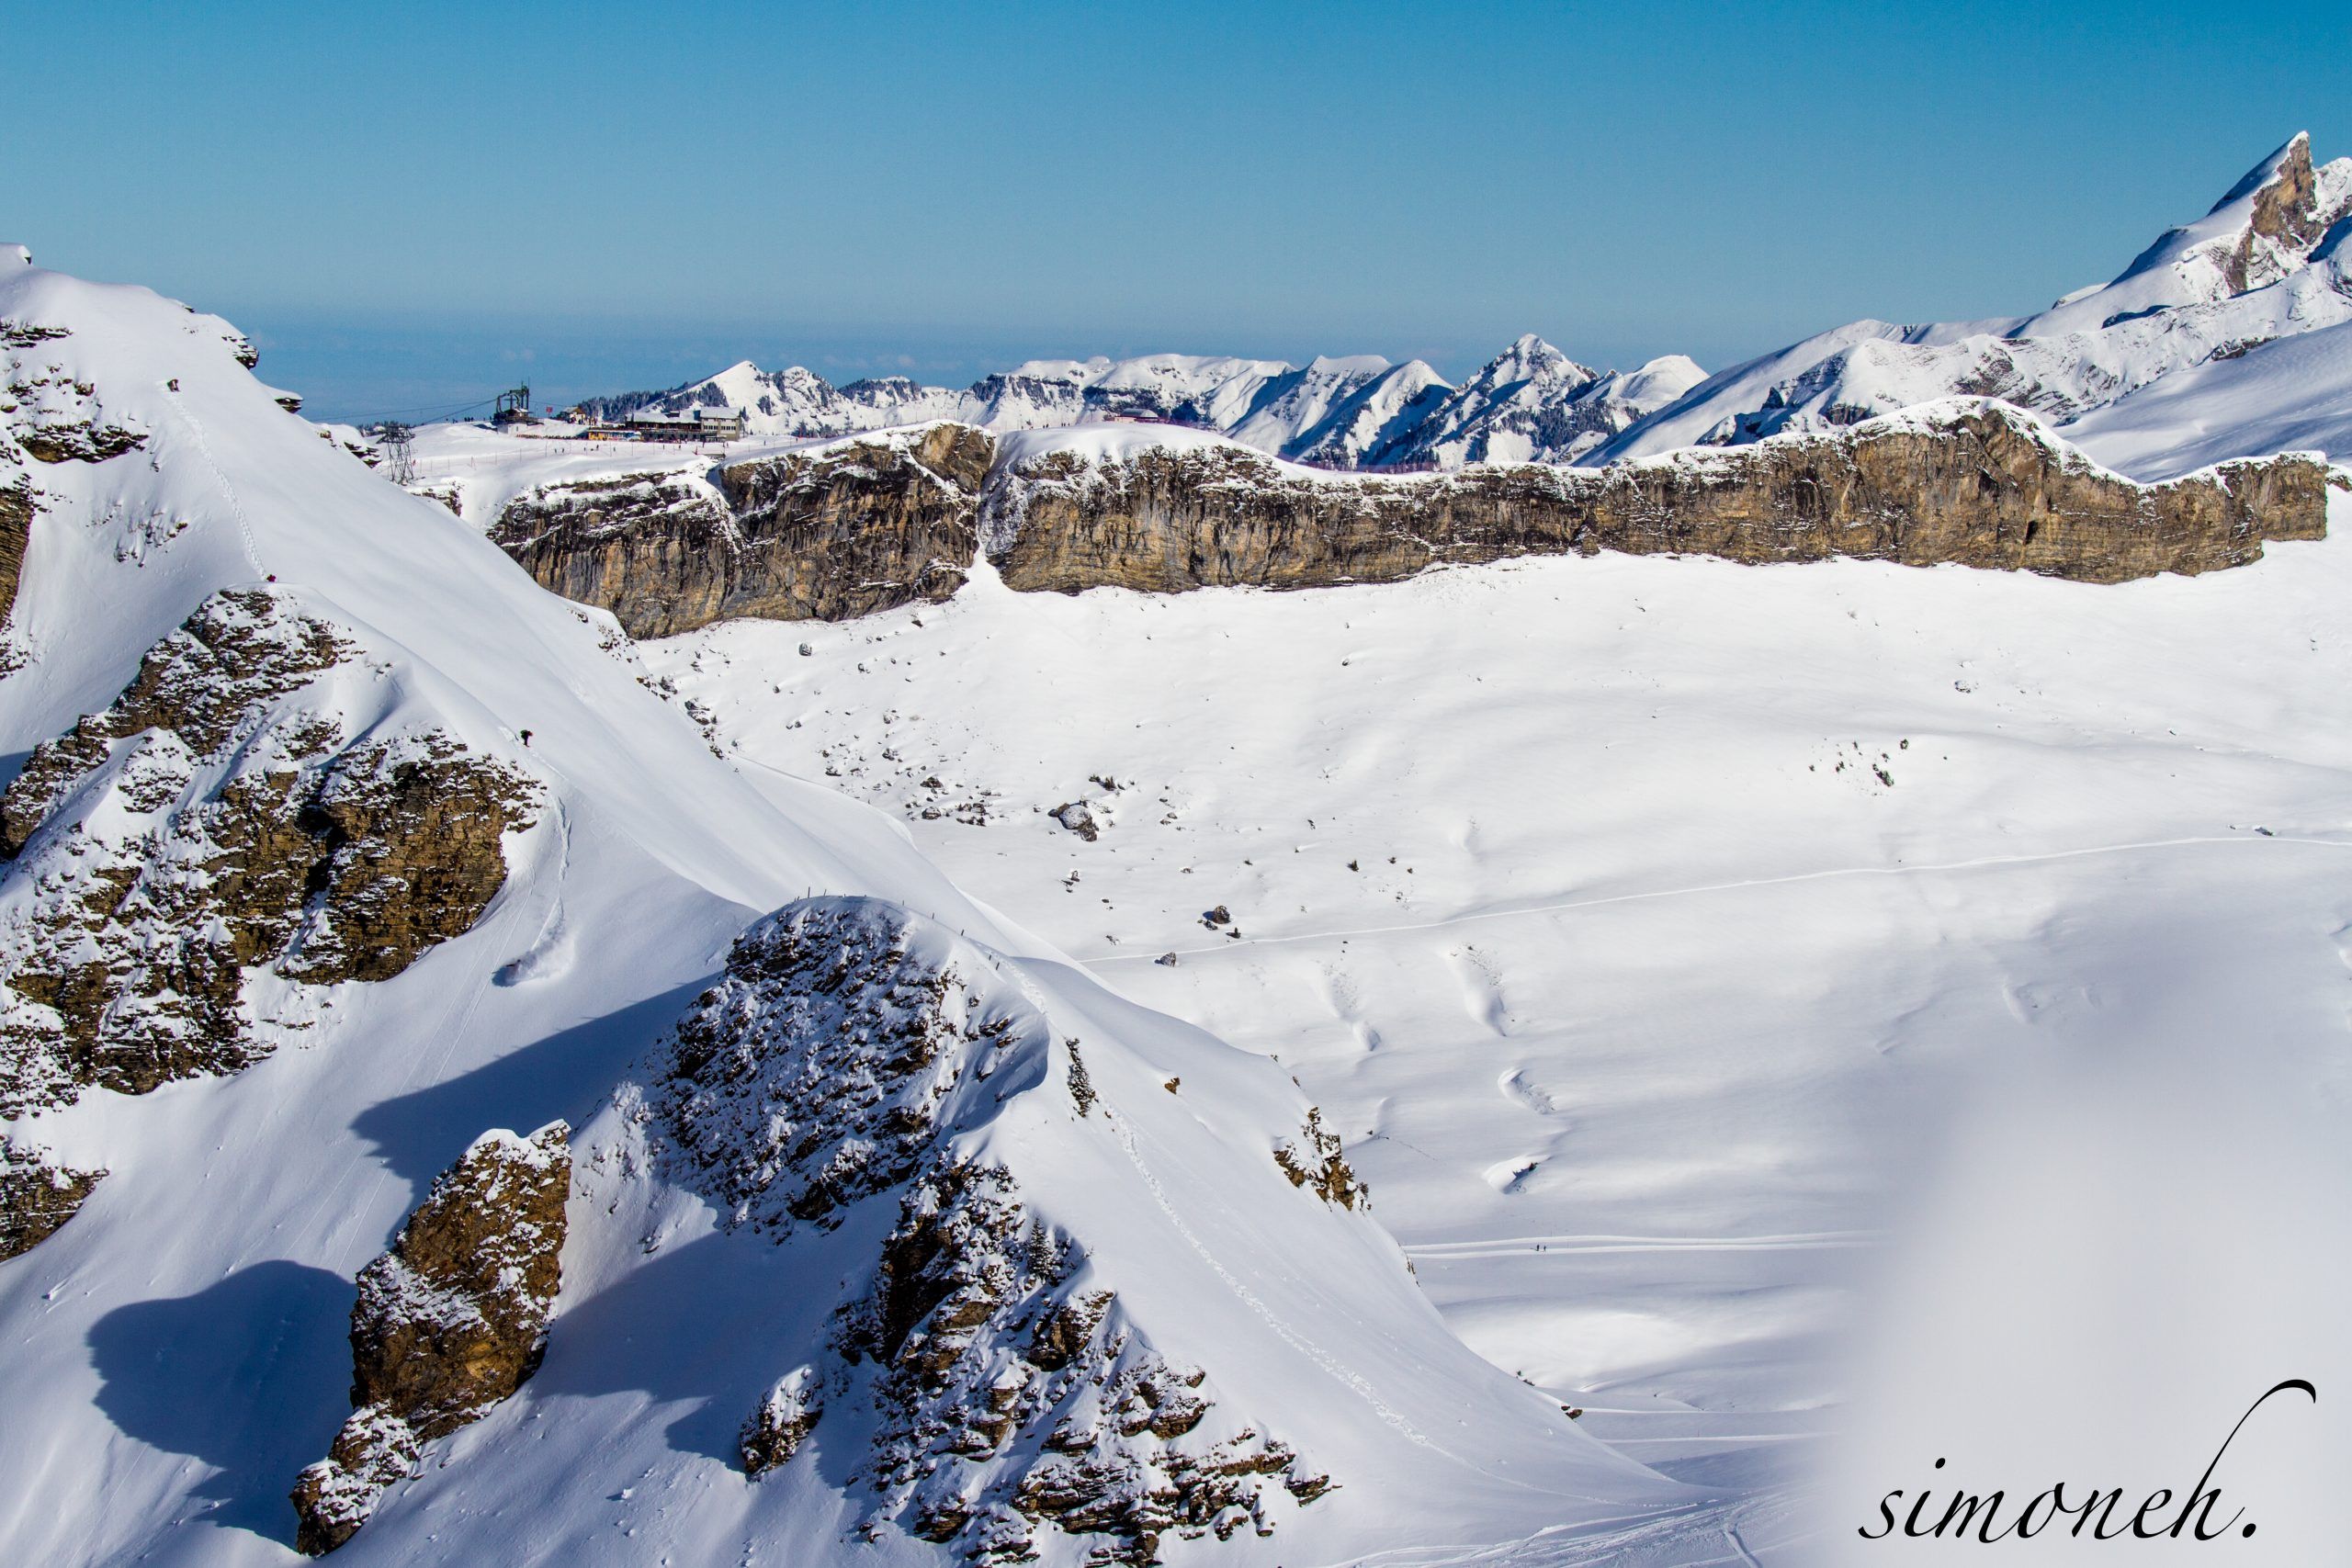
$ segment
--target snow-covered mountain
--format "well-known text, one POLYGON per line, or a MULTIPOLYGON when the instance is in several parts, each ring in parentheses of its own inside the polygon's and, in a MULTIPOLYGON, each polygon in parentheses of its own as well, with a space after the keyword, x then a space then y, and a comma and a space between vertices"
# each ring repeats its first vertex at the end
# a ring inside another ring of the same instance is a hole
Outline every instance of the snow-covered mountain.
POLYGON ((1396 366, 1377 355, 1316 359, 1302 368, 1279 361, 1159 355, 1127 359, 1043 360, 985 377, 962 392, 891 377, 833 387, 803 367, 768 373, 746 360, 703 380, 671 389, 588 400, 582 407, 596 417, 618 417, 641 410, 730 409, 743 413, 747 432, 763 437, 833 435, 946 418, 1000 432, 1056 427, 1108 420, 1159 421, 1215 431, 1274 456, 1326 467, 1455 467, 1476 461, 1570 460, 1680 396, 1703 374, 1679 355, 1655 360, 1631 373, 1589 370, 1532 334, 1522 337, 1457 389, 1419 359, 1396 366))
POLYGON ((47 1564, 286 1562, 300 1475, 304 1545, 359 1562, 842 1562, 1329 1561, 1412 1545, 1615 1532, 1705 1501, 1600 1444, 1538 1391, 1466 1349, 1426 1302, 1328 1127, 1283 1066, 1136 1005, 957 890, 888 818, 805 780, 721 759, 609 618, 542 592, 476 529, 384 481, 253 378, 227 324, 151 294, 42 271, 0 250, 0 528, 10 546, 0 748, 13 757, 0 886, 0 1558, 47 1564))
POLYGON ((1430 411, 1427 417, 1373 451, 1374 463, 1455 468, 1470 462, 1572 462, 1690 389, 1705 378, 1698 365, 1680 355, 1654 359, 1633 372, 1597 371, 1576 363, 1552 345, 1530 333, 1523 336, 1430 411))
MULTIPOLYGON (((1996 396, 2042 413, 2064 426, 2183 370, 2236 357, 2269 342, 2352 321, 2352 280, 2342 248, 2352 212, 2352 157, 2313 167, 2308 136, 2300 133, 2249 171, 2203 219, 2168 231, 2108 284, 2076 291, 2039 314, 1993 321, 1902 326, 1871 320, 1850 323, 1713 376, 1589 454, 1594 463, 1700 445, 1736 445, 1781 432, 1840 425, 1954 394, 1996 396)), ((2256 449, 2216 447, 2214 456, 2239 456, 2256 449)))

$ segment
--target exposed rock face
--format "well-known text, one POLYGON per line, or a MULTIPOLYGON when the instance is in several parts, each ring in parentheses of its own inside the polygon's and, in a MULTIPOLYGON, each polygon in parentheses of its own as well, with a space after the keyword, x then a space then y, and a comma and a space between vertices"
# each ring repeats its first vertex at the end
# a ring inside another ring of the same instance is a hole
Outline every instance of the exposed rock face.
POLYGON ((2098 582, 2234 566, 2259 558, 2262 541, 2324 536, 2324 468, 2311 459, 2281 458, 2228 464, 2220 474, 2143 486, 2105 472, 2050 438, 2031 418, 1996 402, 1949 403, 1841 431, 1588 470, 1524 466, 1406 479, 1309 479, 1234 447, 1151 448, 1102 463, 1052 453, 1003 478, 987 523, 1006 582, 1016 589, 1073 592, 1103 584, 1167 592, 1210 585, 1297 587, 1405 578, 1435 564, 1565 552, 1704 553, 1748 562, 1814 560, 1838 556, 2018 570, 2098 582))
POLYGON ((0 1261, 24 1253, 63 1225, 93 1191, 104 1172, 74 1170, 0 1141, 0 1261))
POLYGON ((816 1426, 822 1411, 816 1371, 804 1366, 777 1381, 747 1422, 740 1438, 740 1459, 746 1475, 758 1476, 789 1461, 816 1426))
POLYGON ((1309 1189, 1327 1202, 1351 1210, 1369 1203, 1368 1190, 1343 1157, 1340 1140, 1322 1124, 1318 1109, 1310 1105, 1299 1145, 1281 1145, 1274 1152, 1275 1162, 1293 1185, 1309 1189))
POLYGON ((945 423, 731 467, 721 474, 725 502, 675 477, 643 476, 542 490, 507 508, 496 536, 542 583, 573 599, 611 607, 633 634, 666 636, 729 616, 837 619, 954 593, 979 545, 1015 590, 1075 592, 1102 585, 1159 592, 1229 584, 1287 588, 1402 579, 1438 564, 1572 552, 1705 553, 1750 563, 1855 558, 2030 571, 2101 583, 2238 565, 2259 558, 2263 541, 2324 536, 2324 468, 2306 458, 2242 459, 2211 475, 2143 486, 2098 468, 2020 412, 1991 399, 1959 399, 1825 433, 1584 470, 1526 463, 1414 477, 1307 478, 1238 444, 1150 446, 1114 458, 1057 450, 993 468, 993 437, 945 423))
POLYGON ((2225 265, 2224 275, 2230 288, 2240 292, 2273 280, 2286 270, 2279 253, 2306 254, 2344 212, 2341 208, 2320 205, 2308 134, 2300 134, 2290 142, 2274 178, 2256 191, 2247 230, 2225 265))
POLYGON ((653 1113, 673 1173, 721 1202, 731 1219, 786 1239, 803 1225, 829 1232, 865 1203, 894 1216, 865 1278, 836 1313, 831 1366, 797 1368, 752 1410, 741 1440, 745 1467, 755 1473, 786 1461, 816 1426, 820 1402, 870 1401, 875 1418, 848 1428, 873 1433, 865 1465, 876 1515, 983 1561, 1027 1561, 1042 1527, 1103 1538, 1092 1561, 1154 1562, 1161 1537, 1271 1531, 1267 1487, 1308 1502, 1331 1485, 1290 1448, 1224 1407, 1206 1371, 1169 1359, 1127 1318, 1081 1237, 1063 1234, 1035 1211, 1013 1166, 957 1145, 1026 1093, 1063 1095, 1057 1123, 1102 1126, 1076 1048, 987 958, 907 911, 872 899, 819 898, 794 905, 755 926, 734 944, 724 977, 684 1021, 653 1113))
POLYGON ((135 679, 109 708, 39 748, 0 800, 0 854, 13 859, 0 897, 0 1116, 67 1101, 92 1084, 136 1094, 194 1074, 236 1071, 260 1055, 243 1005, 245 971, 262 965, 313 984, 391 978, 434 945, 469 929, 505 878, 502 836, 529 825, 537 789, 512 768, 468 753, 438 731, 354 740, 333 711, 300 705, 304 692, 357 656, 338 632, 267 590, 219 593, 147 654, 135 679))
POLYGON ((993 457, 993 438, 971 427, 944 423, 731 465, 718 473, 717 491, 679 476, 641 475, 544 488, 520 498, 501 513, 491 536, 545 586, 575 601, 606 606, 634 636, 667 636, 729 617, 840 620, 913 602, 944 600, 960 586, 975 548, 974 521, 981 482, 993 457))
POLYGON ((51 466, 70 461, 101 462, 143 446, 145 434, 106 420, 93 383, 75 380, 42 359, 40 344, 71 335, 62 329, 0 321, 0 351, 6 351, 6 378, 0 391, 0 429, 28 457, 51 466))
POLYGON ((355 1408, 325 1460, 303 1471, 291 1495, 300 1517, 298 1549, 316 1556, 341 1545, 364 1524, 384 1490, 413 1471, 423 1445, 469 1424, 513 1393, 536 1371, 544 1353, 549 1311, 558 1291, 571 1166, 566 1125, 557 1122, 524 1139, 506 1130, 486 1133, 435 1184, 386 1253, 362 1270, 352 1322, 355 1408))
POLYGON ((0 489, 0 626, 5 626, 10 617, 21 581, 34 509, 30 482, 20 478, 16 484, 0 489))

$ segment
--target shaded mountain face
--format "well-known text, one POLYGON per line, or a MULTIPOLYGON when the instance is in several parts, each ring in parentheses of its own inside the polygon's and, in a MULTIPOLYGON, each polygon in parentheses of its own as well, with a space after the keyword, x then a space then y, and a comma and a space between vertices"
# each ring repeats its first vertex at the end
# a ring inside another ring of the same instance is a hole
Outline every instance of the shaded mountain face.
POLYGON ((590 400, 582 406, 597 418, 616 418, 647 409, 679 414, 696 407, 740 411, 750 432, 765 435, 830 436, 936 419, 950 419, 1001 432, 1111 421, 1159 422, 1214 431, 1277 457, 1329 468, 1450 468, 1475 461, 1570 461, 1686 391, 1702 375, 1690 361, 1671 355, 1628 373, 1589 370, 1532 334, 1520 339, 1458 389, 1419 359, 1396 366, 1377 355, 1317 359, 1302 368, 1278 361, 1161 355, 1123 360, 1036 361, 981 379, 961 392, 890 377, 833 387, 802 367, 768 373, 745 361, 710 378, 673 389, 590 400))
MULTIPOLYGON (((1783 432, 1834 428, 1952 394, 1997 397, 2065 425, 2189 368, 2231 360, 2267 343, 2352 321, 2352 282, 2338 246, 2352 218, 2352 157, 2314 167, 2307 136, 2300 134, 2253 168, 2205 217, 2167 232, 2109 283, 2073 294, 2036 315, 1992 321, 1899 325, 1869 320, 1850 323, 1712 377, 1592 451, 1592 461, 1651 455, 1686 446, 1736 445, 1783 432)), ((2242 443, 2221 456, 2249 455, 2259 448, 2242 443)))

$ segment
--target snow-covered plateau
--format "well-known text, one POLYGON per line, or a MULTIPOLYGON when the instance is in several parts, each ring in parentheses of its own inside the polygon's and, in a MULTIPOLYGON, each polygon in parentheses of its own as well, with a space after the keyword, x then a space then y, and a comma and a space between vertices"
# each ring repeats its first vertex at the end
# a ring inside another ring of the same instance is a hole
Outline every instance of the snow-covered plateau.
POLYGON ((677 1564, 1227 1563, 1296 1568, 1796 1568, 1951 1551, 1871 1528, 1918 1499, 2091 1486, 2183 1504, 2216 1478, 2258 1537, 2014 1540, 2018 1552, 2320 1563, 2340 1556, 2352 1217, 2352 477, 2343 467, 2352 160, 2314 166, 2300 137, 2108 285, 2014 322, 1842 332, 1706 380, 1685 360, 1600 376, 1528 337, 1458 389, 1421 365, 1184 359, 1035 363, 962 392, 752 370, 587 412, 729 406, 750 429, 721 450, 456 423, 418 432, 404 489, 366 435, 289 410, 234 327, 141 288, 81 282, 0 247, 0 1562, 677 1564))

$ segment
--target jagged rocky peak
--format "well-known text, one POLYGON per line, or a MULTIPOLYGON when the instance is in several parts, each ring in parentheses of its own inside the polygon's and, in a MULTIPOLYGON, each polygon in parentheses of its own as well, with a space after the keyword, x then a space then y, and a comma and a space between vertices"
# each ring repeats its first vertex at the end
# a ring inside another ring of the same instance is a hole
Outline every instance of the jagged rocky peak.
MULTIPOLYGON (((1317 1113, 1265 1063, 1237 1061, 1289 1125, 1238 1134, 1259 1102, 1219 1103, 1223 1136, 1173 1100, 1165 1068, 1063 1005, 1002 957, 903 908, 870 898, 824 897, 791 904, 738 939, 721 978, 684 1019, 646 1107, 663 1169, 718 1205, 725 1224, 823 1254, 851 1276, 815 1353, 788 1359, 745 1414, 741 1462, 760 1474, 832 1439, 865 1479, 871 1518, 990 1562, 1027 1561, 1046 1530, 1099 1540, 1095 1561, 1148 1563, 1165 1537, 1262 1536, 1337 1483, 1283 1428, 1290 1413, 1264 1397, 1265 1344, 1250 1345, 1238 1385, 1220 1378, 1211 1315, 1257 1260, 1204 1255, 1197 1230, 1261 1210, 1326 1239, 1283 1261, 1299 1269, 1349 1247, 1365 1195, 1317 1113), (1214 1168, 1257 1201, 1211 1217, 1181 1172, 1214 1168)), ((1216 1074, 1188 1066, 1183 1081, 1216 1083, 1216 1074)))
POLYGON ((139 1094, 178 1077, 235 1071, 268 1051, 244 1001, 247 976, 259 966, 311 985, 391 979, 430 948, 469 929, 505 880, 503 838, 532 822, 538 787, 512 765, 473 753, 439 729, 374 730, 375 672, 351 637, 280 589, 258 587, 218 592, 149 651, 115 703, 37 749, 0 800, 0 853, 10 861, 0 886, 0 1116, 70 1101, 91 1085, 139 1094))
POLYGON ((434 1185, 386 1252, 361 1271, 352 1321, 354 1410, 325 1459, 303 1470, 293 1490, 300 1551, 317 1556, 341 1546, 363 1525, 385 1490, 415 1471, 424 1446, 479 1419, 531 1377, 544 1355, 549 1314, 559 1289, 571 1168, 568 1126, 558 1121, 524 1138, 505 1129, 484 1133, 434 1185))
MULTIPOLYGON (((2312 164, 2309 132, 2298 132, 2281 150, 2247 177, 2254 183, 2245 231, 2224 264, 2226 280, 2234 291, 2242 292, 2278 279, 2310 259, 2312 252, 2331 227, 2352 212, 2352 159, 2339 159, 2323 171, 2312 164)), ((2215 206, 2217 214, 2231 206, 2240 193, 2235 191, 2215 206)))

